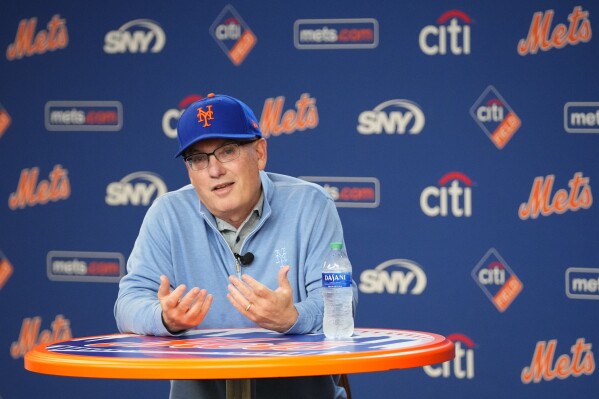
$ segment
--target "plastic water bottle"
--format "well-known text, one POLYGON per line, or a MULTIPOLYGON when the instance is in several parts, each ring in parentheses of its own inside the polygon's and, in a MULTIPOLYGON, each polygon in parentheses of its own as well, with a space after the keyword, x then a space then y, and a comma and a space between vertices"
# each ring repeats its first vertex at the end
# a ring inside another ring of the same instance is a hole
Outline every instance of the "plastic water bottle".
POLYGON ((350 337, 353 333, 354 329, 353 308, 353 293, 351 283, 351 279, 352 267, 343 248, 343 244, 338 242, 330 243, 330 250, 324 262, 322 273, 322 281, 324 301, 324 316, 323 325, 324 333, 327 338, 338 339, 350 337))

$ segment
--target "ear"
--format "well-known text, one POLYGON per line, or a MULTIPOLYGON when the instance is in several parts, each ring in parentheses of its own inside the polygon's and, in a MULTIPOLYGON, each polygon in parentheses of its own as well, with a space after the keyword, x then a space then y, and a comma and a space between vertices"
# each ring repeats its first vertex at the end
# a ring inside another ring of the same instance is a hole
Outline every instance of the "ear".
POLYGON ((266 166, 267 160, 267 144, 266 139, 262 138, 257 141, 256 146, 256 148, 255 146, 259 170, 264 170, 266 166))

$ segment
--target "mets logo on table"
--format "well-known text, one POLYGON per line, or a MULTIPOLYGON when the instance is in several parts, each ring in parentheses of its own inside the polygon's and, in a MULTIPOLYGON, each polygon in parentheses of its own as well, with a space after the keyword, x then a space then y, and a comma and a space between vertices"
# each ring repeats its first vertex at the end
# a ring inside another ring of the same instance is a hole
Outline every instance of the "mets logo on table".
POLYGON ((516 298, 523 289, 523 285, 510 267, 494 248, 490 248, 487 252, 474 268, 471 273, 472 277, 486 295, 500 312, 504 312, 516 298))
POLYGON ((221 48, 229 58, 234 65, 239 66, 245 59, 256 44, 257 38, 235 9, 231 5, 227 5, 218 16, 210 28, 210 33, 221 48))

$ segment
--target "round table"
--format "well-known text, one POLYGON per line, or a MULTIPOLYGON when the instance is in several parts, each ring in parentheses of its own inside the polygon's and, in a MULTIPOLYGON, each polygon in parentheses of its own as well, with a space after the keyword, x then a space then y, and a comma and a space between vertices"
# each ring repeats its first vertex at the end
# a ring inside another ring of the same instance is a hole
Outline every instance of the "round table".
POLYGON ((323 334, 286 335, 263 329, 229 329, 195 330, 180 336, 172 337, 146 336, 130 334, 113 334, 79 338, 37 346, 25 355, 24 363, 27 370, 44 374, 77 377, 132 379, 227 379, 227 398, 251 398, 251 378, 286 377, 360 373, 417 367, 444 362, 454 357, 454 346, 451 341, 440 335, 425 332, 374 328, 356 328, 351 338, 340 340, 326 339, 323 334))

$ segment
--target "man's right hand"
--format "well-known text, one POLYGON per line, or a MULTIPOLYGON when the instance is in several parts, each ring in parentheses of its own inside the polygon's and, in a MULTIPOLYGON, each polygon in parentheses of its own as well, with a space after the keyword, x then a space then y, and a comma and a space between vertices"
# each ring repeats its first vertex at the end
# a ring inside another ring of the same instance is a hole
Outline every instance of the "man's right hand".
POLYGON ((207 294, 207 290, 194 287, 185 295, 186 285, 180 285, 171 292, 169 279, 163 275, 160 278, 160 286, 157 295, 161 305, 162 311, 162 321, 168 331, 174 334, 196 327, 201 323, 211 306, 213 298, 211 294, 207 294))

